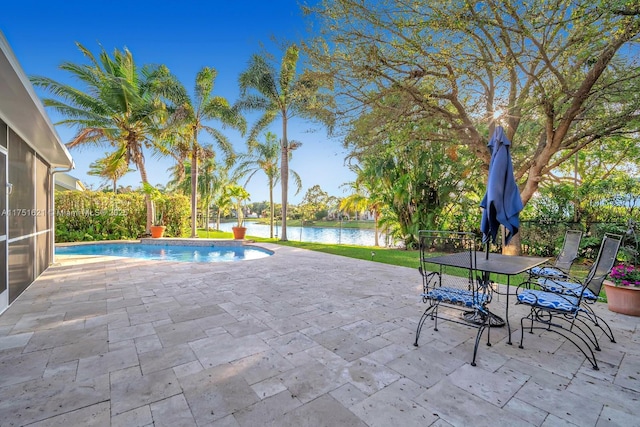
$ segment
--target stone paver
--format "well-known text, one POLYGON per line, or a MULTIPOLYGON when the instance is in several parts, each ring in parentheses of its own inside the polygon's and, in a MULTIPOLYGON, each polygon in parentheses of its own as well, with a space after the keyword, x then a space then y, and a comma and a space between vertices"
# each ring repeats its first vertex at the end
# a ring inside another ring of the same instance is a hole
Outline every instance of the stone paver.
MULTIPOLYGON (((470 365, 476 329, 442 321, 436 333, 430 320, 425 323, 418 347, 413 346, 416 324, 424 308, 419 298, 420 280, 418 270, 265 244, 276 253, 270 258, 232 263, 194 264, 126 259, 59 257, 59 265, 49 268, 0 318, 0 426, 210 426, 435 426, 605 426, 634 425, 640 415, 640 331, 638 319, 609 312, 603 304, 596 304, 595 311, 612 324, 617 343, 601 339, 602 351, 596 353, 601 370, 595 372, 576 349, 557 335, 546 333, 524 334, 524 349, 518 348, 523 307, 510 305, 513 345, 508 345, 506 328, 492 329, 490 348, 482 337, 476 367, 470 365)), ((505 297, 493 300, 494 311, 504 312, 505 297)))

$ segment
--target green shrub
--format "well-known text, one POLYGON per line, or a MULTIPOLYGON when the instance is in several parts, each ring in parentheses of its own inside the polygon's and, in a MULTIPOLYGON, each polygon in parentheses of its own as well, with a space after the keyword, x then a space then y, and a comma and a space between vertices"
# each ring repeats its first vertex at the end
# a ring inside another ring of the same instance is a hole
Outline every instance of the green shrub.
MULTIPOLYGON (((146 224, 146 207, 144 193, 133 193, 117 194, 92 191, 82 192, 55 192, 55 202, 56 242, 134 239, 144 236, 146 224)), ((158 205, 162 208, 164 221, 167 227, 166 236, 179 237, 185 235, 189 227, 189 199, 182 195, 161 195, 158 205)))

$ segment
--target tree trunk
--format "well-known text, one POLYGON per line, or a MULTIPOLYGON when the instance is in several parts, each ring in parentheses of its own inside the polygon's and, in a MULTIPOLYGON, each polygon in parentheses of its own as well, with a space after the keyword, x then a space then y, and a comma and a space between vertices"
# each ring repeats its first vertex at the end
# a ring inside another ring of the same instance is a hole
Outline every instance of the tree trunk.
POLYGON ((198 177, 198 147, 196 142, 194 142, 194 146, 192 151, 191 168, 191 237, 193 238, 197 237, 197 230, 196 224, 197 214, 197 199, 198 177))
MULTIPOLYGON (((521 255, 521 233, 519 232, 513 236, 508 245, 503 245, 502 250, 502 254, 507 255, 521 255)), ((502 241, 504 242, 506 234, 505 229, 502 225, 501 227, 502 237, 503 237, 502 241)))
POLYGON ((280 241, 287 241, 287 229, 286 225, 287 217, 287 204, 288 182, 288 151, 289 151, 287 135, 287 117, 283 112, 282 119, 283 135, 281 145, 281 179, 282 201, 281 237, 280 241))
POLYGON ((209 202, 208 199, 203 207, 204 225, 204 227, 208 233, 209 229, 209 202))
MULTIPOLYGON (((151 196, 150 194, 145 194, 146 214, 146 233, 150 235, 150 228, 154 220, 153 215, 153 210, 151 196)), ((137 162, 136 166, 140 172, 141 179, 143 184, 148 184, 148 179, 145 167, 143 162, 137 162)))
POLYGON ((374 240, 374 244, 377 248, 379 246, 378 229, 378 215, 377 211, 378 210, 374 211, 374 229, 375 235, 374 240))
POLYGON ((274 220, 275 208, 273 202, 273 180, 270 176, 269 179, 269 190, 270 212, 270 238, 274 238, 274 220))

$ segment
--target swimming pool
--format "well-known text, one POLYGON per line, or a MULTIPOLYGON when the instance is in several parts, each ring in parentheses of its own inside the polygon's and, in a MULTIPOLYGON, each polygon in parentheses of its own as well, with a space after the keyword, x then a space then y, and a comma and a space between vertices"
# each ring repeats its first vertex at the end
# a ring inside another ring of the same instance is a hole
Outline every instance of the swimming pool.
POLYGON ((65 246, 56 246, 55 255, 96 256, 112 256, 153 260, 189 262, 229 262, 258 259, 270 256, 274 253, 263 248, 252 246, 232 245, 189 245, 169 244, 165 245, 136 243, 98 243, 94 244, 88 244, 65 246))

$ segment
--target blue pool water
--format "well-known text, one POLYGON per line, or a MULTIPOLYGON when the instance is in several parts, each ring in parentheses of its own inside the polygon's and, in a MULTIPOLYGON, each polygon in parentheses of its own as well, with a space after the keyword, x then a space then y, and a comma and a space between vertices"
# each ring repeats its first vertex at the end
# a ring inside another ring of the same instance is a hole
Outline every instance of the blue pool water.
POLYGON ((55 255, 88 255, 111 256, 156 260, 191 262, 229 262, 262 258, 272 255, 272 252, 262 248, 245 246, 197 246, 175 245, 154 245, 134 243, 105 243, 101 244, 90 244, 56 247, 55 255))

